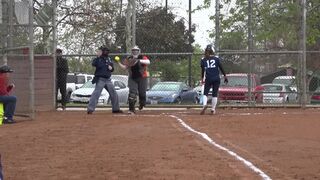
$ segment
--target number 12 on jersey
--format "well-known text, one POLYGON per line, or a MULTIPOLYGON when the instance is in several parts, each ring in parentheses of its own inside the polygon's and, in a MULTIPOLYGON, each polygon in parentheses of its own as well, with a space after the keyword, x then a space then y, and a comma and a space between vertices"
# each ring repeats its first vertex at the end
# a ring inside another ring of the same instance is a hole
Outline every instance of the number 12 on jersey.
POLYGON ((216 67, 215 62, 216 61, 212 59, 210 60, 205 61, 207 62, 207 68, 215 68, 216 67))

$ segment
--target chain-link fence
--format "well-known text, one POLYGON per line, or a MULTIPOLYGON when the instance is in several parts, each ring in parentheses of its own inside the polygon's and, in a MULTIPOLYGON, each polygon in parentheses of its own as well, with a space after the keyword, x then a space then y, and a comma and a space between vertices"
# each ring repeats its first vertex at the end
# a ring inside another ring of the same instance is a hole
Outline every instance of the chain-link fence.
MULTIPOLYGON (((247 106, 251 107, 258 106, 300 106, 303 104, 302 93, 302 82, 301 71, 299 66, 300 56, 299 52, 258 52, 253 53, 243 52, 221 52, 219 57, 222 59, 222 64, 229 80, 228 84, 223 83, 224 79, 221 76, 221 83, 218 94, 220 106, 247 106), (251 62, 247 61, 250 54, 251 62)), ((152 63, 148 67, 149 73, 148 82, 147 100, 148 106, 171 105, 175 106, 179 105, 198 106, 201 98, 201 83, 200 85, 201 74, 200 61, 204 54, 176 53, 146 53, 152 63)), ((67 85, 69 102, 68 106, 75 106, 87 104, 95 85, 91 85, 89 93, 83 90, 86 86, 80 87, 85 83, 90 84, 94 71, 91 62, 94 56, 66 56, 65 57, 68 61, 70 73, 67 85)), ((318 101, 317 93, 319 90, 320 81, 318 71, 312 71, 319 61, 314 61, 306 77, 307 86, 306 101, 307 104, 316 104, 318 101)), ((128 76, 128 72, 121 69, 115 62, 115 69, 112 78, 118 80, 127 85, 128 76)), ((99 105, 104 106, 110 106, 110 102, 107 98, 100 101, 99 105)), ((123 60, 127 55, 125 54, 111 54, 111 60, 116 56, 120 56, 123 60)), ((123 101, 119 102, 125 107, 127 103, 127 97, 122 97, 123 101)), ((211 98, 211 90, 209 93, 209 102, 211 98)), ((101 99, 105 98, 102 92, 101 99)), ((117 92, 122 92, 120 87, 117 92)), ((313 54, 309 52, 308 57, 313 54)), ((124 96, 128 96, 127 92, 124 96)))

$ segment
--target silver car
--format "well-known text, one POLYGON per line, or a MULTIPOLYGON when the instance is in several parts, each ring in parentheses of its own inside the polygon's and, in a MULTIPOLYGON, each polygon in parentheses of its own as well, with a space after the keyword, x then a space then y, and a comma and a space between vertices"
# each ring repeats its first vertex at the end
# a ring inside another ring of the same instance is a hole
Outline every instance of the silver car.
MULTIPOLYGON (((91 95, 94 90, 95 86, 91 81, 87 81, 83 86, 76 90, 72 92, 71 97, 71 101, 75 103, 88 103, 90 99, 91 95)), ((114 80, 112 78, 112 83, 114 84, 116 91, 118 95, 120 105, 121 104, 127 104, 128 100, 129 89, 122 81, 114 80)), ((105 105, 110 103, 109 94, 105 89, 103 89, 98 101, 98 104, 101 105, 105 105)))
POLYGON ((297 102, 297 93, 290 88, 290 86, 283 84, 263 84, 261 85, 263 88, 263 103, 293 103, 297 102))

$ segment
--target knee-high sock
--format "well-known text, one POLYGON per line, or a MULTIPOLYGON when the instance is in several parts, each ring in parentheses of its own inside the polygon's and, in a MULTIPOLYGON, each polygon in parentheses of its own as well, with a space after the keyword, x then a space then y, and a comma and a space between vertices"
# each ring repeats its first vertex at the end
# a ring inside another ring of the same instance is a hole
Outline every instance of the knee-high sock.
POLYGON ((217 97, 213 97, 212 100, 212 110, 215 110, 216 109, 217 101, 217 97))
POLYGON ((203 95, 203 106, 206 106, 207 104, 207 96, 205 95, 203 95))

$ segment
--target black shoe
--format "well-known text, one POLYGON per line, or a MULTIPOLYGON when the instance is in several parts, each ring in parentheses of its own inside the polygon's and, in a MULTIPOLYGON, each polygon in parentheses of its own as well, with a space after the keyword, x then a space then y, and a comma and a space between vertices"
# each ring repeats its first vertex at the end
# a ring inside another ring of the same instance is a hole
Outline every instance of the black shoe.
POLYGON ((87 114, 92 114, 94 112, 92 111, 87 111, 87 114))
POLYGON ((117 111, 112 111, 112 113, 123 113, 123 111, 121 110, 115 110, 117 111))
POLYGON ((139 109, 140 111, 145 107, 143 105, 139 105, 139 109))
POLYGON ((2 122, 5 124, 13 124, 17 122, 12 119, 6 119, 2 122))

